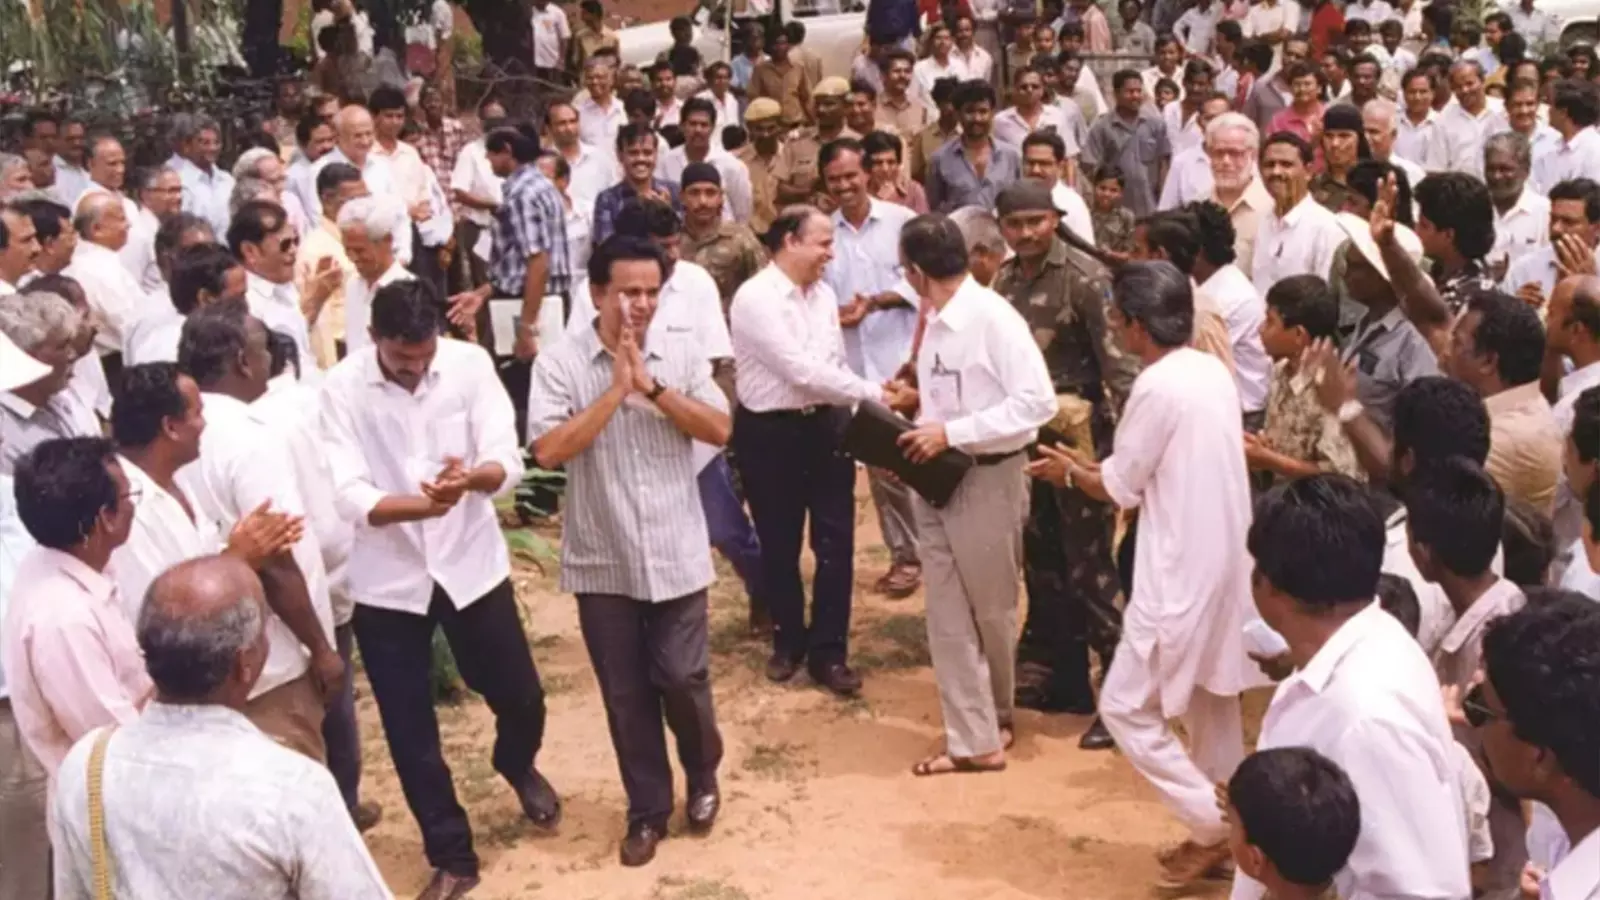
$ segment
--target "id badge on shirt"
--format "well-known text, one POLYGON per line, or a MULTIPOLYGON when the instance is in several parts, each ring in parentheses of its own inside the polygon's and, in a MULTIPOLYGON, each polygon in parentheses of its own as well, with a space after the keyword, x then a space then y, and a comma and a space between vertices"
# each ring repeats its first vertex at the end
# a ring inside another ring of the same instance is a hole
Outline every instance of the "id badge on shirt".
POLYGON ((926 384, 921 386, 921 398, 933 421, 947 422, 959 417, 961 406, 961 377, 959 371, 946 368, 939 356, 935 354, 934 363, 929 372, 926 384))

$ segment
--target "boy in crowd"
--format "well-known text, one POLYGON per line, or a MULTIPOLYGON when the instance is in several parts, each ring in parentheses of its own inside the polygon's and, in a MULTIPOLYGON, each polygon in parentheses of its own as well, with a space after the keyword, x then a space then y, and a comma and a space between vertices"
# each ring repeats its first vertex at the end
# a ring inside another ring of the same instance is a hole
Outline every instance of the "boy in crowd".
POLYGON ((1345 866, 1361 831, 1361 809, 1353 784, 1338 765, 1313 749, 1296 746, 1258 751, 1245 759, 1219 794, 1226 807, 1233 858, 1238 870, 1264 885, 1273 900, 1313 900, 1329 895, 1334 874, 1345 866))

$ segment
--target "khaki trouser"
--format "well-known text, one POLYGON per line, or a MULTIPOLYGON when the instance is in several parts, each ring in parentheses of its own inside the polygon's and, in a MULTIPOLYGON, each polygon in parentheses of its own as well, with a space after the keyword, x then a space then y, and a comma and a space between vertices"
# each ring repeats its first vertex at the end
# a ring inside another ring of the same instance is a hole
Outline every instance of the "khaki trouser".
POLYGON ((323 702, 308 673, 292 681, 275 688, 249 701, 244 711, 247 718, 273 740, 322 764, 326 765, 326 747, 322 731, 324 712, 323 702))
POLYGON ((39 761, 24 744, 8 699, 0 699, 0 900, 47 900, 51 895, 50 847, 46 821, 48 776, 39 761))
POLYGON ((926 615, 929 643, 945 726, 948 755, 959 758, 982 756, 1001 749, 1000 726, 1010 726, 1014 707, 1016 637, 1023 526, 1028 506, 1028 482, 1023 470, 1027 457, 1020 453, 996 464, 971 468, 945 508, 937 510, 917 496, 915 506, 926 594, 926 615))

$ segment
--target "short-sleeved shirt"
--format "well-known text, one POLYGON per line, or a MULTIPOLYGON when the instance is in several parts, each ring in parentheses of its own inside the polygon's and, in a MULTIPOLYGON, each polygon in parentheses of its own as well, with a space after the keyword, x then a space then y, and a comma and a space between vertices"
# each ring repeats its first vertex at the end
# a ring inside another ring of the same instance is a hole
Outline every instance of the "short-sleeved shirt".
POLYGON ((764 232, 776 216, 777 202, 777 180, 774 173, 779 167, 779 160, 782 155, 782 148, 771 157, 762 157, 751 142, 735 151, 734 156, 745 164, 750 176, 752 199, 752 211, 751 228, 758 232, 764 232))
POLYGON ((1162 163, 1172 155, 1165 122, 1155 113, 1143 112, 1131 122, 1113 112, 1097 119, 1090 127, 1088 137, 1082 149, 1081 162, 1089 170, 1109 163, 1118 166, 1124 175, 1124 203, 1138 218, 1155 212, 1160 188, 1162 163))
POLYGON ((507 296, 520 297, 523 293, 529 257, 542 253, 548 256, 546 293, 565 291, 570 285, 570 269, 567 250, 565 206, 556 187, 532 164, 521 166, 503 184, 503 201, 495 211, 491 229, 493 251, 490 263, 490 279, 496 290, 507 296))
POLYGON ((1096 245, 1103 249, 1124 253, 1131 252, 1133 248, 1133 237, 1136 221, 1135 216, 1125 207, 1119 206, 1109 211, 1092 210, 1091 215, 1096 245))
MULTIPOLYGON (((600 192, 595 201, 592 236, 595 245, 602 243, 614 233, 616 217, 627 202, 638 197, 638 192, 629 182, 623 181, 600 192)), ((658 194, 666 195, 675 211, 681 216, 682 208, 678 183, 652 178, 652 189, 658 194)))
POLYGON ((1432 275, 1441 299, 1447 306, 1452 315, 1459 314, 1469 297, 1476 292, 1496 290, 1497 284, 1484 260, 1469 260, 1464 267, 1453 275, 1445 276, 1437 267, 1432 275))
POLYGON ((1359 464, 1352 445, 1335 418, 1327 415, 1316 397, 1311 379, 1290 370, 1289 360, 1275 364, 1266 403, 1265 422, 1260 436, 1270 448, 1291 458, 1316 465, 1323 471, 1346 475, 1364 481, 1365 473, 1359 464))
POLYGON ((959 134, 959 127, 953 127, 946 131, 936 119, 910 137, 907 149, 910 160, 910 173, 912 178, 926 183, 928 170, 934 154, 959 134))
MULTIPOLYGON (((809 195, 816 189, 819 179, 819 160, 821 144, 816 137, 813 129, 803 129, 784 143, 769 171, 774 179, 774 200, 778 185, 787 185, 796 192, 809 195)), ((785 205, 780 201, 777 206, 785 205)))
POLYGON ((1553 513, 1557 485, 1561 477, 1565 437, 1536 381, 1507 389, 1485 399, 1491 425, 1491 444, 1485 468, 1508 496, 1530 504, 1547 514, 1553 513))
POLYGON ((1053 385, 1058 392, 1078 393, 1089 400, 1109 396, 1117 409, 1126 398, 1138 369, 1137 360, 1121 351, 1106 325, 1106 307, 1111 298, 1110 272, 1097 261, 1073 249, 1059 239, 1054 239, 1036 275, 1030 277, 1024 272, 1021 259, 1014 257, 1000 268, 993 287, 1013 305, 1028 324, 1045 359, 1053 385))
POLYGON ((792 127, 803 123, 807 118, 802 98, 809 95, 813 87, 804 67, 791 58, 782 68, 770 59, 764 59, 752 69, 748 93, 751 99, 765 97, 777 101, 781 108, 781 117, 784 123, 792 127))
POLYGON ((766 252, 748 225, 723 221, 715 230, 704 236, 696 237, 684 231, 680 245, 680 257, 702 266, 716 282, 725 314, 738 287, 762 269, 766 263, 766 252))
POLYGON ((1394 405, 1399 391, 1413 380, 1438 373, 1435 355, 1426 340, 1406 318, 1402 310, 1396 307, 1374 322, 1363 321, 1343 350, 1342 357, 1345 362, 1355 360, 1357 364, 1357 397, 1371 418, 1387 432, 1392 431, 1394 405))
POLYGON ((947 213, 964 206, 974 205, 992 209, 1000 191, 1021 177, 1021 156, 1017 149, 1002 142, 991 140, 988 165, 981 177, 975 171, 962 141, 956 140, 947 143, 933 154, 929 162, 926 185, 930 210, 947 213))

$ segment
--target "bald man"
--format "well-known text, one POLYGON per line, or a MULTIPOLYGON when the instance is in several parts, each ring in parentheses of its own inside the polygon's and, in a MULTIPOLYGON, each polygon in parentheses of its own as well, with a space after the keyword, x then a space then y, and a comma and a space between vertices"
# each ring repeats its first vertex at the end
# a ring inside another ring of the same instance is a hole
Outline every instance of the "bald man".
POLYGON ((118 254, 129 241, 131 224, 121 198, 117 195, 102 192, 86 194, 79 202, 72 223, 79 237, 71 262, 62 273, 79 281, 99 323, 95 343, 105 365, 108 379, 114 385, 119 372, 123 338, 132 324, 153 310, 152 299, 118 254))
MULTIPOLYGON (((343 108, 335 118, 336 136, 335 148, 318 159, 311 167, 310 181, 314 184, 321 171, 335 162, 346 163, 360 171, 369 193, 374 196, 397 196, 397 188, 390 162, 372 151, 376 140, 375 124, 371 113, 360 105, 350 105, 343 108)), ((402 265, 409 265, 412 258, 413 238, 410 217, 402 206, 397 210, 398 218, 392 234, 395 255, 402 265)), ((313 220, 320 220, 322 213, 320 199, 315 199, 314 208, 306 210, 313 220)))
POLYGON ((88 814, 91 754, 100 749, 105 835, 115 854, 115 881, 127 896, 184 896, 199 882, 213 900, 267 896, 390 900, 391 895, 344 808, 333 779, 324 767, 266 737, 241 713, 267 659, 267 611, 262 584, 247 564, 227 555, 183 561, 152 582, 136 622, 137 638, 157 694, 138 719, 120 728, 92 732, 70 750, 56 778, 51 825, 56 884, 63 896, 92 897, 94 884, 88 814))
MULTIPOLYGON (((1575 409, 1579 396, 1589 389, 1600 386, 1600 278, 1592 275, 1574 275, 1560 281, 1553 291, 1546 309, 1548 332, 1541 385, 1547 398, 1552 401, 1555 420, 1571 448, 1575 409)), ((1573 484, 1575 468, 1583 468, 1586 461, 1569 451, 1558 487, 1553 521, 1558 557, 1554 564, 1553 578, 1558 580, 1581 549, 1584 483, 1573 484)), ((1596 448, 1583 446, 1582 451, 1592 454, 1596 448)))

